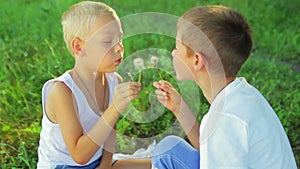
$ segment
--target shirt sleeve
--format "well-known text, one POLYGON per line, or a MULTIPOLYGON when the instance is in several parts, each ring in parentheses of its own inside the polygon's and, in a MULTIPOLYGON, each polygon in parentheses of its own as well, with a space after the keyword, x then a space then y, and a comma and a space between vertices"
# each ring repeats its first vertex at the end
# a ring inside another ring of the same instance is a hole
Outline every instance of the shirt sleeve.
MULTIPOLYGON (((223 114, 221 119, 219 120, 216 128, 206 141, 201 143, 200 146, 201 159, 200 160, 201 169, 221 168, 232 169, 238 168, 241 169, 247 169, 248 157, 247 158, 248 150, 248 127, 246 123, 241 120, 237 117, 229 114, 223 114)), ((200 135, 201 138, 201 132, 200 135)))

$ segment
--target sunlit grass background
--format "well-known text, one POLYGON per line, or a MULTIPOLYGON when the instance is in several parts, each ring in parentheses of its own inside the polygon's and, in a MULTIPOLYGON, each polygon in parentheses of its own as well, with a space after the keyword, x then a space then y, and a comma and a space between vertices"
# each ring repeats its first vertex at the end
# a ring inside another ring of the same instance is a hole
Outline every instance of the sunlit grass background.
MULTIPOLYGON (((60 22, 62 13, 78 0, 54 0, 50 1, 42 0, 8 0, 0 2, 0 61, 1 65, 0 70, 0 164, 0 168, 35 168, 37 160, 37 151, 42 113, 41 106, 41 89, 44 82, 51 78, 58 76, 68 69, 72 68, 74 61, 68 52, 63 41, 60 22)), ((243 14, 249 21, 253 28, 255 45, 252 55, 240 72, 240 76, 246 77, 248 81, 258 88, 271 104, 279 117, 286 130, 299 166, 300 162, 300 50, 300 9, 300 1, 296 0, 263 0, 259 1, 245 0, 233 1, 235 0, 168 1, 158 0, 154 2, 151 0, 137 1, 103 0, 115 9, 120 17, 139 12, 161 12, 179 16, 189 9, 195 6, 209 4, 222 4, 230 6, 243 14)), ((124 41, 125 51, 125 57, 136 51, 148 48, 160 48, 171 51, 174 45, 174 39, 166 38, 156 35, 148 35, 143 37, 133 37, 124 41)), ((136 137, 141 135, 139 127, 123 121, 122 125, 118 125, 120 131, 129 132, 129 136, 136 137)), ((207 103, 201 98, 202 106, 199 110, 200 119, 208 107, 207 103)), ((150 132, 162 130, 157 128, 143 129, 150 132)), ((126 146, 120 139, 119 144, 126 150, 126 146)))

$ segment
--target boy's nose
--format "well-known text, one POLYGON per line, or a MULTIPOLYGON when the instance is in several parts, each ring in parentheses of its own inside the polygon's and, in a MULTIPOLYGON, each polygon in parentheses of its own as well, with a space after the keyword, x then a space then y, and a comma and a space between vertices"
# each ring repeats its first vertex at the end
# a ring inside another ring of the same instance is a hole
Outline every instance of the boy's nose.
POLYGON ((123 42, 118 42, 116 45, 116 52, 124 52, 124 47, 122 43, 123 42))
POLYGON ((173 57, 175 57, 176 53, 176 49, 173 49, 172 54, 173 57))

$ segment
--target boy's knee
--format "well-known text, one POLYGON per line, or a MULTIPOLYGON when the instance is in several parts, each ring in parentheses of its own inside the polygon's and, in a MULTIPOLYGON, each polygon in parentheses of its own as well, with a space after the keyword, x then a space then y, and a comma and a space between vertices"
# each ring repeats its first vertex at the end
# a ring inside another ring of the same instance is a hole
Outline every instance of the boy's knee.
POLYGON ((169 136, 168 136, 164 138, 164 139, 159 142, 159 144, 163 145, 174 144, 174 143, 177 144, 180 142, 185 141, 185 140, 177 136, 173 135, 169 136))
POLYGON ((169 136, 160 141, 153 152, 152 161, 152 165, 158 168, 162 168, 163 169, 172 167, 177 166, 174 168, 199 168, 198 164, 199 164, 200 156, 199 152, 195 149, 187 142, 183 139, 179 137, 175 136, 169 136), (194 166, 198 166, 198 167, 194 167, 194 166))
POLYGON ((171 151, 175 149, 176 145, 177 147, 179 143, 184 142, 185 142, 185 140, 177 136, 175 136, 171 135, 173 136, 168 136, 166 137, 158 143, 154 151, 153 152, 154 157, 155 155, 159 155, 164 154, 171 151))

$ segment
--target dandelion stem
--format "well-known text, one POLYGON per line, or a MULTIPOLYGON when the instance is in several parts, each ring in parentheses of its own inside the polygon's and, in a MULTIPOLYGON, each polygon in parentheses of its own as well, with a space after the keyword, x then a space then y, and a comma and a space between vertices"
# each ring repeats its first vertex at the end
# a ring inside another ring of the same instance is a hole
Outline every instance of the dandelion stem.
POLYGON ((159 68, 155 67, 155 68, 157 72, 160 77, 161 80, 164 80, 159 70, 159 68))
POLYGON ((141 82, 142 74, 142 70, 139 70, 139 75, 138 82, 140 83, 141 82))
POLYGON ((133 81, 134 83, 134 80, 130 72, 127 72, 127 74, 130 78, 132 83, 133 81))

